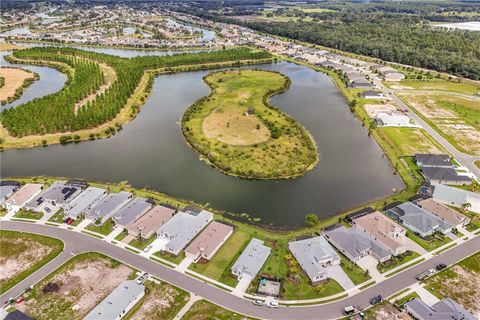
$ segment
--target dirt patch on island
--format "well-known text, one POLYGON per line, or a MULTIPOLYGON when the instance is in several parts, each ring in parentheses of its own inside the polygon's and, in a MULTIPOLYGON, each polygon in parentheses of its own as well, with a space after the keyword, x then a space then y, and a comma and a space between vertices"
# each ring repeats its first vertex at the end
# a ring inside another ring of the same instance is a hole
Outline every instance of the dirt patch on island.
POLYGON ((0 89, 0 101, 5 101, 15 96, 17 89, 21 88, 27 79, 32 79, 36 76, 31 72, 16 68, 0 68, 0 77, 5 79, 4 85, 0 89))

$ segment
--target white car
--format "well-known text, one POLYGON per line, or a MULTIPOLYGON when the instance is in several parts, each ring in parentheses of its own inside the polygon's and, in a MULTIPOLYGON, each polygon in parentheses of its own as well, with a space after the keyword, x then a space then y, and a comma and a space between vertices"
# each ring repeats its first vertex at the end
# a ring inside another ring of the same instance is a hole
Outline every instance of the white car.
POLYGON ((150 276, 149 273, 146 272, 141 275, 141 276, 137 278, 136 282, 140 285, 144 283, 148 278, 150 276))
POLYGON ((151 245, 147 245, 149 246, 145 247, 143 251, 146 252, 147 252, 151 249, 152 249, 153 246, 151 245))
POLYGON ((278 308, 279 306, 278 302, 274 301, 268 301, 267 304, 268 307, 273 308, 278 308))

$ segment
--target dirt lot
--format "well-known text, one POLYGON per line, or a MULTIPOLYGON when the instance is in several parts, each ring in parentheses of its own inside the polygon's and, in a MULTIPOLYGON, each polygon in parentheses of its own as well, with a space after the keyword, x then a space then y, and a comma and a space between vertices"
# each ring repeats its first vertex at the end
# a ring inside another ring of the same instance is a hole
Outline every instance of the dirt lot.
POLYGON ((146 283, 148 292, 142 304, 128 320, 145 320, 168 319, 172 319, 185 304, 188 300, 189 296, 187 292, 181 290, 165 283, 160 284, 146 283))
POLYGON ((365 319, 368 320, 413 320, 413 318, 405 313, 400 311, 390 303, 386 303, 375 307, 365 312, 365 319))
POLYGON ((25 80, 30 78, 34 78, 34 73, 20 69, 14 68, 0 68, 0 77, 5 79, 4 87, 3 85, 0 89, 0 100, 6 100, 15 95, 16 90, 22 86, 25 80))
POLYGON ((381 112, 389 112, 396 111, 397 109, 394 105, 390 104, 368 104, 364 105, 364 109, 365 109, 367 113, 371 118, 375 118, 378 113, 381 112))
POLYGON ((63 319, 81 319, 91 310, 115 288, 132 274, 132 269, 111 259, 98 254, 90 253, 78 256, 63 266, 37 285, 27 297, 26 302, 18 307, 22 311, 38 320, 63 319))

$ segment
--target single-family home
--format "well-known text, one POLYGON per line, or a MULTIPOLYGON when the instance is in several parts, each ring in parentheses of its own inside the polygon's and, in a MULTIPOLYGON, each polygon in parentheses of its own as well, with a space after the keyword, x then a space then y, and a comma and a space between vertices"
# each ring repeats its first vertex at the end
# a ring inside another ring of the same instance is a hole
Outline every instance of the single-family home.
POLYGON ((365 79, 361 79, 359 80, 355 80, 350 83, 349 86, 355 89, 370 89, 374 88, 374 85, 369 81, 365 79))
POLYGON ((346 228, 343 226, 340 227, 326 231, 325 231, 324 235, 327 240, 350 260, 353 262, 357 262, 360 258, 371 255, 380 262, 383 262, 391 258, 391 254, 388 248, 384 246, 381 242, 377 241, 369 235, 357 227, 346 228))
POLYGON ((47 213, 54 213, 65 206, 68 202, 72 200, 83 191, 82 186, 76 184, 72 184, 56 181, 51 186, 28 202, 25 206, 26 209, 35 211, 39 212, 41 211, 47 213))
POLYGON ((3 205, 4 201, 6 201, 10 196, 14 194, 15 191, 19 189, 20 185, 21 184, 15 181, 0 181, 0 205, 3 205))
POLYGON ((421 166, 420 170, 422 174, 427 181, 431 183, 443 184, 458 185, 469 185, 472 183, 472 179, 465 175, 459 175, 454 168, 440 167, 425 167, 421 166))
POLYGON ((388 127, 412 127, 413 125, 411 122, 411 118, 407 115, 401 112, 395 111, 391 112, 381 112, 377 113, 374 119, 375 123, 377 126, 388 127))
POLYGON ((178 255, 193 239, 207 224, 213 220, 213 213, 203 210, 198 213, 194 211, 189 211, 189 213, 183 212, 179 212, 173 216, 173 217, 157 230, 157 237, 164 238, 169 240, 164 248, 165 251, 175 255, 178 255))
POLYGON ((401 223, 406 227, 422 237, 426 237, 438 231, 445 234, 452 230, 453 226, 435 215, 411 202, 405 202, 390 209, 386 210, 386 214, 395 220, 401 223))
POLYGON ((23 186, 4 202, 4 207, 9 211, 14 210, 12 211, 17 212, 26 205, 26 203, 33 199, 37 195, 41 192, 43 188, 43 184, 32 183, 28 183, 23 186))
POLYGON ((441 154, 415 154, 414 158, 416 163, 419 167, 440 167, 449 168, 453 167, 453 165, 451 161, 451 157, 449 155, 441 154))
POLYGON ((199 260, 200 258, 209 261, 232 234, 234 230, 232 226, 216 221, 212 221, 188 246, 185 250, 186 256, 191 258, 195 261, 199 260))
POLYGON ((393 71, 387 71, 383 73, 383 77, 385 81, 390 82, 397 82, 402 80, 405 79, 405 75, 399 72, 393 71))
POLYGON ((387 247, 392 255, 396 256, 405 252, 406 248, 404 244, 406 235, 406 230, 402 227, 378 211, 376 211, 352 220, 353 225, 354 225, 368 234, 374 239, 387 247))
POLYGON ((139 218, 133 222, 126 226, 129 235, 133 236, 135 238, 145 239, 149 239, 154 233, 155 235, 156 230, 166 223, 174 215, 176 210, 172 208, 160 205, 157 205, 150 210, 139 218))
POLYGON ((445 298, 430 306, 425 303, 419 298, 415 298, 405 303, 404 307, 406 311, 416 319, 421 320, 477 320, 477 318, 468 311, 463 308, 460 304, 449 298, 445 298))
POLYGON ((128 203, 123 207, 113 214, 112 219, 117 227, 125 228, 129 224, 133 222, 139 218, 153 207, 153 201, 142 197, 139 197, 134 199, 128 203))
POLYGON ((77 196, 64 207, 64 214, 69 217, 76 218, 87 209, 92 206, 98 201, 105 197, 107 193, 107 189, 92 187, 88 187, 77 196))
POLYGON ((123 282, 117 287, 89 313, 87 315, 83 320, 97 320, 102 319, 107 320, 119 320, 132 309, 145 294, 145 288, 143 284, 139 284, 134 280, 128 280, 123 282))
POLYGON ((313 285, 314 284, 322 280, 326 280, 328 275, 325 267, 333 265, 339 265, 341 260, 339 256, 323 236, 319 236, 311 238, 290 242, 288 246, 290 251, 298 262, 309 278, 313 285))
POLYGON ((263 244, 264 242, 256 238, 252 238, 252 239, 231 268, 231 272, 239 279, 246 277, 253 279, 258 273, 267 259, 270 254, 271 249, 263 244))
POLYGON ((462 208, 462 206, 465 206, 465 209, 476 213, 480 213, 480 194, 461 189, 440 184, 433 183, 432 185, 434 189, 432 195, 433 199, 444 204, 462 208))
POLYGON ((108 195, 99 201, 91 207, 87 208, 85 211, 86 218, 93 221, 100 220, 101 224, 102 224, 107 220, 117 211, 122 207, 126 205, 133 197, 132 193, 122 191, 118 193, 112 193, 108 195))
POLYGON ((420 207, 439 217, 440 218, 450 224, 455 228, 462 227, 466 225, 470 222, 470 218, 463 215, 449 207, 441 203, 436 201, 432 198, 428 198, 417 202, 416 204, 420 207))
POLYGON ((360 97, 366 99, 383 99, 385 98, 382 92, 380 91, 376 91, 368 90, 360 93, 360 97))
POLYGON ((3 319, 4 320, 35 320, 24 313, 17 309, 13 311, 8 313, 3 319))

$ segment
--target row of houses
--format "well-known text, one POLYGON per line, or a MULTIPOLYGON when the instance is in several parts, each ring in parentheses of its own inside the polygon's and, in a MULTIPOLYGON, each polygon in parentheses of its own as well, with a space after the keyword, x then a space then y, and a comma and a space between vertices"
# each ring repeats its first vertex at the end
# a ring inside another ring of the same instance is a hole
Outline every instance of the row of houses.
POLYGON ((458 173, 449 155, 437 154, 416 154, 414 157, 417 165, 420 167, 420 170, 426 181, 432 183, 456 185, 469 185, 472 183, 472 179, 468 175, 458 173))

